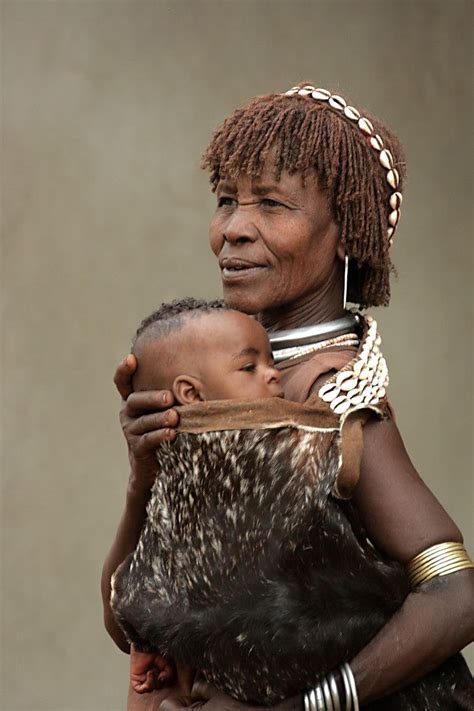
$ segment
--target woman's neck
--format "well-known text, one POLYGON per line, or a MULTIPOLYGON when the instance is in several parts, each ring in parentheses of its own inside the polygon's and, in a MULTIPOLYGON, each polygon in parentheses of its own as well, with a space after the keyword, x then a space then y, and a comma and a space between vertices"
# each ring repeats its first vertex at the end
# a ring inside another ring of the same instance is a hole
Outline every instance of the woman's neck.
POLYGON ((320 290, 308 294, 290 303, 261 312, 257 318, 269 333, 321 323, 340 318, 344 315, 343 300, 343 289, 340 275, 338 274, 329 279, 320 290))

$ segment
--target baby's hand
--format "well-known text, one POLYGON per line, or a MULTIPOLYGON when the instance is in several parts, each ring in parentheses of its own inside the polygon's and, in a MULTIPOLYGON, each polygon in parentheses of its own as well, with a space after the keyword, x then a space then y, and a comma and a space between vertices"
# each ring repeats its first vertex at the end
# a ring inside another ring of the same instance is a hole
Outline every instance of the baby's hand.
POLYGON ((131 685, 135 692, 140 693, 150 692, 163 686, 171 682, 174 676, 174 671, 172 666, 168 660, 156 652, 142 652, 135 649, 132 644, 131 650, 130 675, 131 685))

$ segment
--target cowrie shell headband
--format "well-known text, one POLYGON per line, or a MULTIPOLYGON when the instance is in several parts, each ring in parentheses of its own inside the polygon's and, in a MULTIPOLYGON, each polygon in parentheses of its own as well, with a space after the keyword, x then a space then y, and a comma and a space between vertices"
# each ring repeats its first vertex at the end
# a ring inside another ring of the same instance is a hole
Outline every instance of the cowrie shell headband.
POLYGON ((400 179, 399 173, 394 164, 394 159, 390 151, 385 148, 382 137, 375 133, 373 125, 368 118, 363 117, 357 109, 348 105, 342 97, 322 88, 316 88, 310 85, 302 87, 295 86, 283 94, 287 96, 295 96, 310 97, 316 101, 326 102, 334 109, 341 112, 348 119, 355 124, 366 137, 370 145, 378 154, 379 161, 386 172, 386 180, 388 184, 394 191, 390 196, 389 201, 390 208, 388 220, 387 236, 391 246, 393 242, 393 236, 400 218, 400 209, 402 202, 402 194, 398 190, 400 179))

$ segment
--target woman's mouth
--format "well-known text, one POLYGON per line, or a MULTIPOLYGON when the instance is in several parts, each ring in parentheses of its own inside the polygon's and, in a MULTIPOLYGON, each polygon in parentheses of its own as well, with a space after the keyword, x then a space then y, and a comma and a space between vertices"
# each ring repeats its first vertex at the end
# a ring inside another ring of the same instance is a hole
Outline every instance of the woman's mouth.
POLYGON ((266 268, 266 266, 240 259, 225 258, 220 263, 222 278, 224 282, 238 281, 256 276, 261 270, 266 268))

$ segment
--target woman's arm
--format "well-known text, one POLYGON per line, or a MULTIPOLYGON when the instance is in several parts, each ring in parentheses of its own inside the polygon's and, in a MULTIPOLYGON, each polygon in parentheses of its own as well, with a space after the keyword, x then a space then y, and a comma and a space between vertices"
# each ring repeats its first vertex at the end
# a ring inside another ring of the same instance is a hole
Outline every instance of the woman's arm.
POLYGON ((120 520, 116 535, 103 567, 101 583, 105 626, 110 635, 122 651, 129 652, 129 645, 122 631, 116 622, 110 607, 110 579, 117 567, 136 547, 146 515, 146 507, 155 477, 157 467, 155 453, 156 448, 162 441, 175 439, 176 433, 173 428, 177 425, 178 416, 175 410, 168 409, 174 403, 172 393, 166 391, 132 393, 131 380, 137 364, 134 356, 129 356, 118 366, 114 379, 116 386, 124 400, 120 415, 122 429, 127 441, 130 465, 130 475, 127 490, 125 507, 120 520))
MULTIPOLYGON (((474 570, 464 570, 423 584, 408 596, 403 605, 368 645, 350 663, 356 680, 360 701, 366 702, 383 696, 410 683, 431 670, 474 639, 474 570)), ((364 445, 360 479, 355 491, 354 500, 371 541, 391 558, 406 564, 421 551, 435 544, 447 541, 463 541, 460 531, 418 475, 409 458, 394 420, 381 421, 372 420, 364 427, 364 445)))

